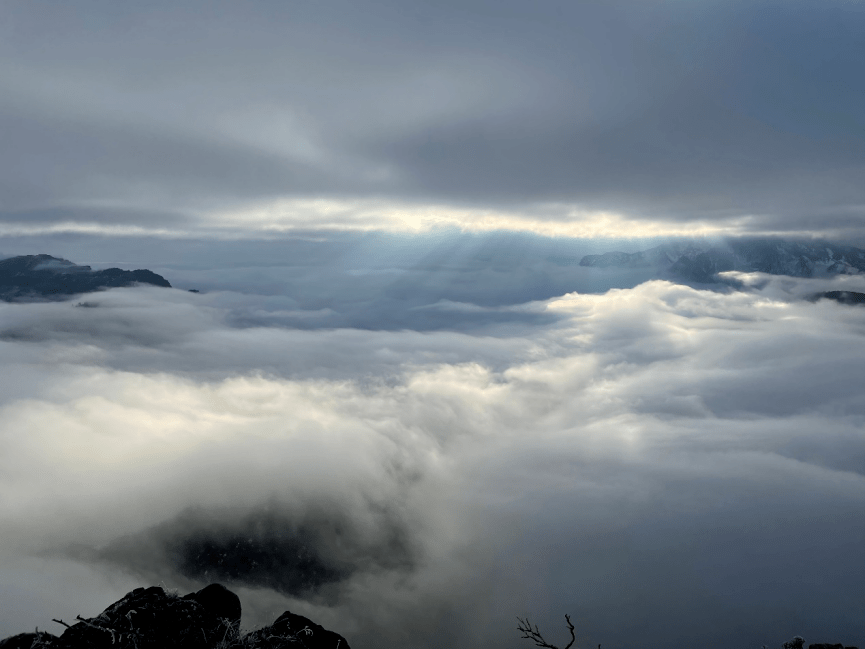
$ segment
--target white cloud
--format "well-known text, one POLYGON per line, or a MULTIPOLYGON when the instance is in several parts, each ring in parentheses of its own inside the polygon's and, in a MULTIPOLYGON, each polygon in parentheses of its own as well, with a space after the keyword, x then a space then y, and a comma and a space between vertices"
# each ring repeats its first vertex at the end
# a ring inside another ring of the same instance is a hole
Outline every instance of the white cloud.
POLYGON ((79 601, 106 605, 134 583, 122 567, 171 585, 195 586, 160 554, 160 544, 184 534, 187 507, 201 506, 214 525, 234 529, 272 501, 281 520, 307 521, 333 557, 354 557, 352 577, 322 590, 330 600, 286 598, 267 589, 239 586, 247 624, 264 623, 288 606, 346 634, 356 646, 439 646, 444 637, 456 648, 485 639, 503 646, 520 646, 511 618, 528 613, 554 635, 565 612, 573 613, 585 641, 630 646, 646 634, 662 645, 699 639, 713 647, 751 637, 755 644, 779 642, 797 632, 808 638, 856 642, 864 530, 859 515, 865 502, 861 395, 865 309, 790 299, 813 289, 808 281, 774 280, 752 293, 712 293, 656 281, 602 295, 569 294, 547 305, 563 319, 525 327, 521 337, 479 337, 456 333, 231 329, 214 310, 171 292, 151 293, 152 305, 135 310, 120 291, 105 293, 100 308, 78 309, 68 304, 3 306, 3 322, 40 324, 39 345, 8 336, 0 352, 18 387, 7 392, 0 409, 3 553, 2 588, 42 602, 26 620, 18 614, 0 619, 3 633, 48 622, 36 615, 75 616, 79 601), (46 591, 45 580, 56 571, 58 580, 78 570, 83 599, 59 601, 46 591), (72 543, 107 549, 108 564, 81 564, 61 556, 72 543), (311 361, 341 346, 339 375, 324 376, 311 361), (385 566, 377 549, 397 538, 407 564, 385 566), (328 545, 326 520, 352 530, 342 551, 328 545), (175 370, 154 372, 146 357, 176 355, 175 370), (155 565, 145 569, 123 547, 154 557, 155 565), (116 329, 118 319, 130 323, 123 335, 94 334, 116 329), (41 563, 27 555, 49 549, 55 553, 41 563), (262 374, 263 356, 278 358, 262 374))

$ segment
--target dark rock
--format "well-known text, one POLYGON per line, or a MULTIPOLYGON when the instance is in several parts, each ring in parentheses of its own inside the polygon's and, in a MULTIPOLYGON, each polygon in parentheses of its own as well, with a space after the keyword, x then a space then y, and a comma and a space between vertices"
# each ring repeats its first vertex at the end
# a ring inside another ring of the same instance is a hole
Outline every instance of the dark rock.
POLYGON ((202 605, 205 609, 218 618, 228 620, 228 624, 237 632, 241 617, 241 604, 237 595, 220 584, 211 584, 196 592, 186 595, 183 599, 192 600, 202 605))
POLYGON ((145 649, 161 647, 169 648, 207 649, 213 646, 231 631, 219 618, 199 602, 170 595, 159 587, 135 589, 94 618, 83 619, 68 628, 52 646, 55 649, 145 649))
POLYGON ((161 276, 149 270, 142 269, 131 271, 114 268, 98 271, 92 270, 90 266, 79 266, 70 261, 43 254, 14 257, 0 261, 0 299, 7 301, 33 299, 62 299, 67 296, 110 288, 131 286, 137 284, 147 284, 164 287, 171 287, 170 283, 161 276))
POLYGON ((0 641, 0 649, 317 649, 350 649, 346 639, 306 618, 287 611, 270 626, 243 635, 239 631, 241 607, 238 596, 220 584, 213 584, 182 597, 167 593, 160 587, 136 588, 92 619, 78 616, 76 623, 54 620, 67 627, 60 637, 44 632, 18 634, 0 641))
POLYGON ((249 634, 245 638, 246 642, 245 646, 267 649, 279 649, 283 647, 303 647, 307 649, 350 649, 347 641, 340 634, 327 630, 305 617, 286 611, 270 626, 260 629, 249 634))
POLYGON ((4 640, 0 640, 0 649, 46 649, 53 646, 53 642, 58 638, 50 633, 37 631, 34 633, 24 633, 9 637, 4 640))
POLYGON ((839 643, 837 644, 819 643, 817 644, 809 644, 808 647, 810 649, 859 649, 856 647, 846 647, 839 643))

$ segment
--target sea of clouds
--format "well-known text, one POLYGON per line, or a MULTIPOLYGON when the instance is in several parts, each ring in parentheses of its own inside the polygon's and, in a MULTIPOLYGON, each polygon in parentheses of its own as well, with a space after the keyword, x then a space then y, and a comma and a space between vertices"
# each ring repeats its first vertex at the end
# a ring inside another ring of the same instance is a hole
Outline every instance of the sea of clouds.
MULTIPOLYGON (((736 274, 744 290, 707 290, 578 267, 579 251, 549 251, 561 242, 468 235, 440 240, 312 239, 283 244, 194 244, 172 242, 137 253, 178 288, 116 289, 63 302, 0 305, 0 637, 38 627, 60 633, 49 620, 96 614, 131 588, 158 583, 184 592, 220 580, 240 594, 247 629, 270 622, 287 607, 343 635, 357 648, 527 646, 516 630, 516 616, 528 616, 554 644, 567 639, 563 615, 573 616, 578 646, 773 647, 799 633, 811 642, 862 644, 865 565, 865 309, 805 298, 824 290, 865 290, 862 277, 815 280, 736 274), (256 559, 241 569, 217 565, 219 555, 256 559)), ((116 256, 132 252, 115 243, 116 256)))

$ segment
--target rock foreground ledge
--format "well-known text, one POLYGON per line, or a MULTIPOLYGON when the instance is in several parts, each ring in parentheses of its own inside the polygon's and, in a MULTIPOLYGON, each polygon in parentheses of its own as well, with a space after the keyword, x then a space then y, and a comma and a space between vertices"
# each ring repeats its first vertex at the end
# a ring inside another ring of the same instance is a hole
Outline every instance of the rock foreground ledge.
POLYGON ((200 590, 182 597, 167 593, 160 587, 136 588, 94 618, 63 621, 54 620, 68 627, 59 637, 42 631, 15 635, 0 641, 0 649, 181 649, 284 649, 350 649, 345 638, 316 624, 305 617, 285 611, 272 625, 244 634, 239 633, 241 606, 238 596, 220 584, 212 584, 200 590))

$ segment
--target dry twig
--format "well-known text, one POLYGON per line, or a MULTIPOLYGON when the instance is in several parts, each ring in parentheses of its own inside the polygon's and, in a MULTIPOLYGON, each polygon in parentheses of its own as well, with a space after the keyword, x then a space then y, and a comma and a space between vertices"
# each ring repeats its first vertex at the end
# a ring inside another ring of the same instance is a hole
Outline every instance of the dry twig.
MULTIPOLYGON (((533 629, 527 617, 525 620, 517 617, 520 623, 518 630, 523 633, 522 638, 532 640, 536 646, 548 649, 559 649, 556 646, 548 643, 546 641, 540 633, 536 624, 533 629)), ((565 618, 571 635, 571 642, 563 649, 570 649, 575 640, 574 627, 570 619, 569 615, 565 614, 565 618)))

